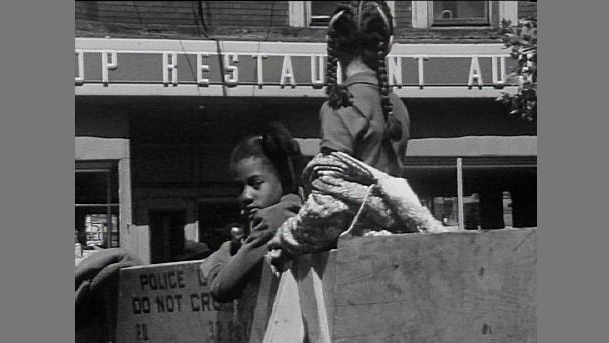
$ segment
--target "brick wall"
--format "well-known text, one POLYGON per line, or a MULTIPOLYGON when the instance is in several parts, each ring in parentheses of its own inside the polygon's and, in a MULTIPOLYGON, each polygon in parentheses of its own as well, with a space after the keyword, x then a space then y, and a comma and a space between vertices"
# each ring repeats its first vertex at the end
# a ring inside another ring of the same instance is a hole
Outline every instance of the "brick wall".
POLYGON ((76 4, 76 20, 84 20, 97 21, 105 23, 145 24, 152 24, 197 25, 198 6, 196 1, 176 1, 174 2, 162 1, 79 1, 76 4))
POLYGON ((203 13, 203 19, 208 27, 213 25, 224 26, 288 26, 288 1, 282 1, 153 1, 77 1, 75 11, 76 20, 97 21, 105 23, 123 24, 162 25, 199 25, 201 21, 201 8, 203 13))
MULTIPOLYGON (((205 39, 211 37, 224 40, 308 41, 323 42, 325 38, 325 30, 321 28, 298 28, 289 26, 289 1, 96 1, 77 1, 75 5, 76 37, 151 38, 192 39, 205 39)), ((395 1, 396 42, 407 43, 482 43, 497 42, 496 30, 464 29, 445 30, 423 29, 412 29, 412 1, 395 1)), ((519 17, 536 12, 536 4, 528 1, 520 1, 519 17)))
POLYGON ((289 25, 288 5, 288 1, 206 1, 207 7, 211 16, 211 26, 231 26, 276 27, 289 25))

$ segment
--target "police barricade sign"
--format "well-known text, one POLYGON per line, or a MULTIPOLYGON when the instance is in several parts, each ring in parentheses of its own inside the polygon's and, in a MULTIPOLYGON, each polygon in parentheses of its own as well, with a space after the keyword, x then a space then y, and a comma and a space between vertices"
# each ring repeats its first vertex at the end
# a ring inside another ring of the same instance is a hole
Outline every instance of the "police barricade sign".
MULTIPOLYGON (((233 343, 248 342, 252 326, 252 316, 243 316, 238 313, 239 304, 236 300, 229 303, 219 303, 213 300, 208 285, 199 268, 201 261, 189 261, 125 268, 120 271, 120 286, 118 305, 116 338, 118 343, 145 342, 198 342, 228 342, 233 343)), ((253 305, 257 300, 253 298, 253 305)))

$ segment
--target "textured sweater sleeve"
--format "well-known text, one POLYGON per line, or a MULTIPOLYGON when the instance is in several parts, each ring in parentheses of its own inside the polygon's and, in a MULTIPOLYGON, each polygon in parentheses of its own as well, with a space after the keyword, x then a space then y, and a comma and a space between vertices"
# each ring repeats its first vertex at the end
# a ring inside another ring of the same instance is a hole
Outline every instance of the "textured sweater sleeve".
MULTIPOLYGON (((248 276, 253 269, 261 262, 263 257, 266 252, 266 246, 262 246, 252 249, 250 244, 245 244, 232 256, 225 260, 222 258, 220 263, 214 263, 210 270, 209 274, 207 275, 210 291, 215 300, 219 302, 228 302, 233 300, 239 298, 247 283, 248 276)), ((205 260, 202 267, 205 275, 205 260)))
MULTIPOLYGON (((219 302, 228 302, 240 297, 248 281, 249 277, 253 277, 252 272, 262 262, 263 258, 267 251, 266 244, 260 244, 254 240, 249 242, 244 243, 234 255, 230 256, 230 242, 226 242, 214 253, 202 262, 201 268, 204 276, 207 278, 211 293, 215 300, 219 302)), ((288 195, 283 197, 281 202, 268 208, 263 211, 261 210, 257 215, 261 217, 261 222, 270 224, 267 229, 275 230, 286 220, 296 214, 300 206, 300 201, 298 197, 294 195, 288 195)), ((268 237, 267 241, 272 238, 268 237)))

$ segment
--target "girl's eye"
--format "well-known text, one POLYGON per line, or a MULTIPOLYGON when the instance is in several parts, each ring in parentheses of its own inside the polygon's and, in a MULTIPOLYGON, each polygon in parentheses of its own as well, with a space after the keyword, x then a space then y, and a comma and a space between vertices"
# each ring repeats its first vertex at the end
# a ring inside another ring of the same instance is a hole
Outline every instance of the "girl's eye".
POLYGON ((256 189, 259 189, 262 184, 264 183, 263 180, 257 178, 255 179, 250 180, 249 185, 256 189))

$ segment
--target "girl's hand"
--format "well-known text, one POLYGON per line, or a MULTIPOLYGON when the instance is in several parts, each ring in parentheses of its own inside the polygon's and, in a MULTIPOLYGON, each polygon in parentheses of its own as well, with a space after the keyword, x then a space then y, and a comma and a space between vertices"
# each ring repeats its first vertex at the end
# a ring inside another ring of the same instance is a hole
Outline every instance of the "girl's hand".
POLYGON ((280 249, 273 249, 266 254, 265 258, 269 264, 274 275, 278 276, 285 271, 290 268, 292 258, 284 250, 280 249))
POLYGON ((250 233, 246 240, 247 245, 255 248, 267 243, 276 233, 279 227, 289 218, 294 217, 300 208, 300 204, 295 205, 294 203, 281 203, 281 202, 257 211, 254 215, 252 221, 252 228, 250 233))
POLYGON ((250 234, 245 241, 248 247, 252 248, 256 248, 261 246, 265 244, 275 235, 276 229, 269 229, 267 223, 261 223, 253 228, 250 234))
POLYGON ((259 210, 254 216, 252 220, 252 229, 245 241, 248 246, 252 248, 256 248, 265 244, 275 235, 278 227, 282 224, 284 219, 283 208, 276 206, 272 206, 259 210))

